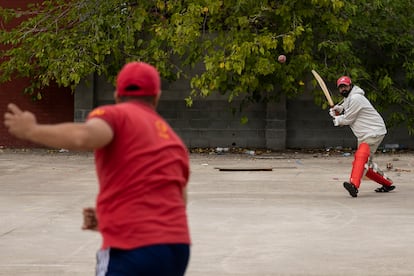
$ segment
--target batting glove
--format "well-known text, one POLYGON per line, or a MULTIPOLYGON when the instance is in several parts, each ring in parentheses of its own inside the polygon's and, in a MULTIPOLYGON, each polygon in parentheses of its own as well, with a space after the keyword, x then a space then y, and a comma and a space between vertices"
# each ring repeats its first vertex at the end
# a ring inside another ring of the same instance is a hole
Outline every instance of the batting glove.
POLYGON ((334 107, 330 108, 329 113, 330 116, 333 117, 337 116, 343 112, 344 111, 344 107, 341 105, 335 105, 334 107))
POLYGON ((334 126, 339 126, 339 117, 341 116, 333 116, 333 122, 334 126))

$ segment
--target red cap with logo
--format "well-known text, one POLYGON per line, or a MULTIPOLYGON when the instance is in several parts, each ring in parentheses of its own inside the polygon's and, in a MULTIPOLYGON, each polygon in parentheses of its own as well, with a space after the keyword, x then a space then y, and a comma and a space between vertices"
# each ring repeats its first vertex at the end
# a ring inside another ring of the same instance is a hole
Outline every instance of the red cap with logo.
POLYGON ((341 85, 351 85, 352 83, 351 79, 347 76, 344 76, 340 77, 337 81, 337 87, 339 87, 341 85))
POLYGON ((116 82, 116 94, 119 96, 157 96, 160 92, 161 83, 159 73, 156 68, 151 65, 144 62, 130 62, 125 65, 118 74, 116 82))

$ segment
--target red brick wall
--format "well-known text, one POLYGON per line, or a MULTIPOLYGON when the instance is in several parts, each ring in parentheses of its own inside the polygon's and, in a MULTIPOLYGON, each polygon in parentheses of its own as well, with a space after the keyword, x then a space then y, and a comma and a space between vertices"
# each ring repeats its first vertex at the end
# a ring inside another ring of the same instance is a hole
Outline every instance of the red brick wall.
MULTIPOLYGON (((39 123, 55 123, 67 121, 73 121, 74 117, 74 97, 69 88, 63 88, 53 85, 43 90, 43 99, 39 101, 33 101, 30 95, 24 95, 23 90, 31 81, 15 78, 11 82, 0 84, 0 115, 2 119, 8 103, 12 102, 18 105, 23 109, 33 111, 36 115, 39 123)), ((7 130, 1 121, 0 128, 0 147, 11 147, 15 148, 30 147, 37 147, 37 145, 16 139, 8 134, 7 130)), ((25 8, 29 2, 30 3, 40 2, 42 1, 16 0, 0 0, 0 7, 14 8, 18 7, 25 8)))

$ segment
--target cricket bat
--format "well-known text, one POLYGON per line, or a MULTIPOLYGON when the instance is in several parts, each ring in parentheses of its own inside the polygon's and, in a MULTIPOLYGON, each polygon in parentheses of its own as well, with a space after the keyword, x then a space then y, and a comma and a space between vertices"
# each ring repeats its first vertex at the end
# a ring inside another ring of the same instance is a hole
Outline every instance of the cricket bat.
POLYGON ((329 91, 324 81, 318 73, 314 70, 312 70, 312 73, 315 78, 317 81, 323 92, 324 93, 329 105, 331 108, 335 105, 332 99, 329 91))

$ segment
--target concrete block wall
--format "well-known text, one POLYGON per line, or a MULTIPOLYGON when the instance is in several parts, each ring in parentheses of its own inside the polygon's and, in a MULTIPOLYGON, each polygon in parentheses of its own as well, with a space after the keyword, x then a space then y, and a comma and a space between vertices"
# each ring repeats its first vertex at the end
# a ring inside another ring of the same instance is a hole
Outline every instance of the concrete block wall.
POLYGON ((83 122, 89 113, 95 106, 94 97, 96 89, 95 86, 94 76, 92 75, 86 79, 77 86, 74 99, 75 108, 74 113, 74 122, 83 122))
POLYGON ((288 111, 287 126, 287 139, 286 148, 329 148, 341 146, 342 147, 354 147, 356 143, 356 140, 349 127, 334 127, 332 120, 328 113, 328 110, 322 110, 319 106, 315 105, 312 99, 308 99, 298 98, 300 99, 288 101, 287 106, 288 111))
POLYGON ((229 108, 229 104, 224 100, 209 100, 205 99, 195 101, 192 107, 187 107, 181 98, 176 101, 170 100, 161 100, 158 110, 160 114, 175 128, 177 132, 188 145, 190 147, 265 147, 265 129, 266 123, 265 119, 266 113, 266 109, 261 105, 252 106, 244 113, 250 120, 245 124, 241 124, 241 118, 240 114, 233 114, 229 108))
MULTIPOLYGON (((190 89, 187 81, 171 83, 163 82, 162 96, 157 110, 175 130, 189 148, 202 147, 231 147, 284 149, 286 141, 286 108, 284 99, 281 103, 257 104, 251 105, 240 113, 233 113, 231 107, 238 109, 240 101, 236 101, 230 104, 225 96, 219 95, 213 95, 206 98, 195 99, 192 107, 186 106, 184 98, 188 96, 190 89), (241 116, 247 116, 249 121, 245 124, 241 123, 241 116)), ((86 83, 78 86, 75 98, 76 107, 75 112, 75 121, 83 121, 92 107, 107 104, 113 103, 113 85, 101 78, 95 76, 95 81, 88 79, 86 83)))
POLYGON ((287 114, 286 101, 285 97, 281 97, 280 102, 274 103, 266 103, 266 114, 265 137, 265 148, 270 149, 285 149, 287 140, 287 114))
MULTIPOLYGON (((231 106, 237 107, 239 102, 228 103, 227 98, 220 95, 213 95, 206 98, 195 99, 192 107, 187 107, 184 100, 190 92, 189 81, 183 81, 170 84, 162 83, 163 91, 157 111, 165 118, 180 136, 189 148, 202 147, 237 147, 257 149, 302 149, 343 147, 350 148, 355 148, 357 143, 349 127, 334 127, 327 111, 314 104, 311 93, 306 93, 294 100, 288 100, 282 97, 279 103, 267 103, 255 104, 245 109, 243 114, 231 113, 231 106), (247 116, 249 120, 247 124, 240 124, 241 115, 247 116)), ((113 94, 114 88, 111 84, 100 78, 94 78, 95 81, 88 80, 89 85, 80 85, 75 96, 75 112, 77 121, 82 121, 93 106, 113 103, 113 94)), ((397 143, 414 149, 414 138, 403 128, 396 129, 389 129, 389 133, 384 140, 383 144, 390 143, 397 143)))
POLYGON ((170 84, 163 83, 163 92, 158 109, 159 113, 164 117, 177 132, 189 148, 200 147, 233 147, 252 148, 256 149, 261 148, 283 149, 285 146, 285 139, 286 133, 285 129, 286 115, 286 111, 284 100, 277 104, 273 103, 260 103, 251 105, 242 111, 242 113, 238 112, 240 103, 240 99, 236 99, 233 103, 229 103, 226 96, 215 94, 205 98, 199 98, 195 99, 191 107, 186 106, 184 99, 189 95, 190 88, 187 82, 178 82, 170 84), (244 124, 240 123, 243 116, 248 117, 248 122, 244 124), (237 112, 232 112, 233 108, 237 112))
POLYGON ((410 136, 407 129, 403 127, 392 127, 388 129, 388 133, 384 139, 383 144, 383 145, 388 144, 398 144, 401 148, 405 148, 414 149, 414 136, 410 136))

